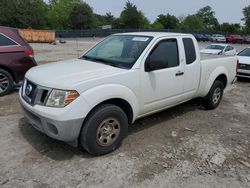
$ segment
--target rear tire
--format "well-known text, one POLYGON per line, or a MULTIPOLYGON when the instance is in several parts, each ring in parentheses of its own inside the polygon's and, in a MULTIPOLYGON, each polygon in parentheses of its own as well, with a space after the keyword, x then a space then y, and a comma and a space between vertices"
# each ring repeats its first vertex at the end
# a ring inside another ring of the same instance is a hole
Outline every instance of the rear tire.
POLYGON ((0 69, 0 97, 10 93, 12 91, 14 84, 14 82, 11 74, 8 72, 2 69, 0 69))
POLYGON ((217 108, 220 103, 223 96, 224 88, 225 87, 223 83, 221 81, 217 80, 216 80, 212 86, 208 94, 205 99, 204 104, 205 109, 209 110, 217 108))
POLYGON ((83 126, 80 136, 79 140, 82 147, 89 153, 95 156, 102 155, 109 153, 117 149, 121 144, 124 138, 126 137, 128 129, 128 119, 124 111, 120 107, 110 104, 102 104, 95 108, 88 116, 83 126))

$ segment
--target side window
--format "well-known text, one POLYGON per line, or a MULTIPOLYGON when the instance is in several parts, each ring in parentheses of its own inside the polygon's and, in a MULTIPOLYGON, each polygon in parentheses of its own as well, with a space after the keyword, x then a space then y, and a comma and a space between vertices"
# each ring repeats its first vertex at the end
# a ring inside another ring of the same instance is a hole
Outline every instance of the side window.
POLYGON ((227 46, 225 50, 225 52, 233 50, 234 48, 230 46, 227 46))
POLYGON ((178 46, 176 39, 167 39, 169 40, 164 40, 158 43, 151 53, 150 54, 148 58, 149 61, 155 64, 159 64, 164 65, 166 66, 161 66, 167 68, 175 67, 179 65, 179 61, 178 46))
POLYGON ((18 45, 16 43, 8 38, 1 34, 0 35, 0 48, 1 46, 5 46, 18 45))
POLYGON ((185 51, 186 60, 186 64, 192 64, 196 59, 196 53, 194 44, 192 39, 190 38, 183 38, 183 42, 185 51))

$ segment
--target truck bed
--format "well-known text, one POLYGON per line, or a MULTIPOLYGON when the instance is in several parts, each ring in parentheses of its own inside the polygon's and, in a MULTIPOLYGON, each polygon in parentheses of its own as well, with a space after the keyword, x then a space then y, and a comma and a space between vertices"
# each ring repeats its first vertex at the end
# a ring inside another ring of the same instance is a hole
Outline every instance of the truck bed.
POLYGON ((227 85, 231 84, 234 79, 236 75, 236 64, 237 60, 236 56, 215 55, 208 54, 201 54, 201 75, 199 91, 200 97, 204 97, 206 95, 214 81, 213 75, 211 78, 211 75, 216 74, 214 75, 224 72, 225 75, 227 75, 227 85))

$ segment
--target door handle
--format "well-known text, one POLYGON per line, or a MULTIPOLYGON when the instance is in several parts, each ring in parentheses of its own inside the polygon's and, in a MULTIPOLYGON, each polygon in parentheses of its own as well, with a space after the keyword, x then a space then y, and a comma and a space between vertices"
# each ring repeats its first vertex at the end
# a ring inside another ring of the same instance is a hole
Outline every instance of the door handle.
POLYGON ((184 72, 178 71, 176 74, 176 76, 180 76, 184 75, 184 72))

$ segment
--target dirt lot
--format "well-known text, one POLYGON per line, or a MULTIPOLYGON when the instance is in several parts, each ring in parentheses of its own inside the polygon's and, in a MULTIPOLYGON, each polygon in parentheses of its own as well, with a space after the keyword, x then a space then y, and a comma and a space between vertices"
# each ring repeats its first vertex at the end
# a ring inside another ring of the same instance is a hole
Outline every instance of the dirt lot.
MULTIPOLYGON (((193 101, 140 120, 130 127, 128 136, 118 150, 110 154, 99 157, 93 157, 64 143, 52 139, 40 133, 30 126, 23 117, 18 101, 17 90, 7 96, 0 98, 0 187, 121 187, 199 187, 250 187, 250 84, 250 80, 243 82, 238 82, 226 90, 222 103, 216 110, 208 111, 204 110, 199 101, 193 101)), ((37 60, 40 64, 58 60, 77 57, 77 48, 79 54, 100 39, 84 39, 77 42, 72 40, 63 45, 32 44, 37 60)), ((238 52, 244 48, 244 45, 237 45, 238 52)), ((200 46, 207 45, 201 42, 200 46)))

